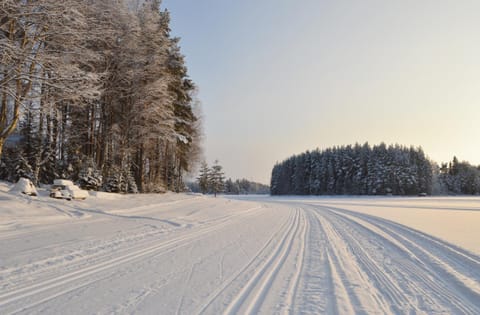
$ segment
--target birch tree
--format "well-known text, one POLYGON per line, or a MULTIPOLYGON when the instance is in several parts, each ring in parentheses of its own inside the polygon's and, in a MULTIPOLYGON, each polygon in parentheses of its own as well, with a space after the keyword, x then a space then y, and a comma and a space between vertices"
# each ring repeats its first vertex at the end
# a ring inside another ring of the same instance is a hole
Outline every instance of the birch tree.
MULTIPOLYGON (((101 178, 114 178, 119 171, 130 179, 133 178, 141 191, 181 190, 183 186, 182 174, 192 170, 201 150, 201 123, 194 83, 189 79, 183 56, 180 51, 179 39, 170 37, 170 13, 160 10, 160 1, 150 0, 126 4, 120 0, 67 0, 59 2, 53 0, 21 1, 4 0, 0 6, 0 155, 6 138, 14 132, 31 135, 22 139, 20 148, 4 161, 22 160, 25 168, 31 169, 36 180, 50 182, 57 176, 77 180, 84 172, 86 162, 101 173, 101 178)), ((9 170, 1 170, 0 176, 10 179, 9 170)))
MULTIPOLYGON (((100 94, 98 88, 98 76, 90 71, 89 62, 93 57, 85 47, 84 32, 87 28, 87 21, 83 12, 86 7, 86 1, 59 1, 49 0, 27 1, 10 1, 3 2, 0 8, 0 115, 0 155, 7 137, 15 131, 19 121, 22 108, 28 100, 40 100, 43 93, 48 90, 55 95, 54 103, 65 102, 78 102, 85 99, 96 99, 100 94)), ((42 99, 47 103, 53 99, 42 99)))

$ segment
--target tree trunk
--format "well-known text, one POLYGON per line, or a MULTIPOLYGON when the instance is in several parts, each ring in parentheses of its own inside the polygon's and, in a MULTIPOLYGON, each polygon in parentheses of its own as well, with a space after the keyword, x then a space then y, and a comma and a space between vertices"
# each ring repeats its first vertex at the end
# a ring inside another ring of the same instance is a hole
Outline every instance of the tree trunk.
POLYGON ((136 163, 138 167, 137 168, 136 173, 137 171, 136 178, 137 184, 140 192, 144 192, 144 180, 145 182, 144 175, 145 170, 144 165, 144 153, 143 144, 140 144, 140 147, 137 153, 137 159, 136 163))
POLYGON ((34 177, 33 179, 34 183, 33 184, 38 187, 39 185, 39 178, 40 170, 41 168, 39 164, 37 166, 36 164, 34 171, 34 175, 33 173, 34 177))
POLYGON ((5 140, 0 138, 0 158, 1 160, 4 145, 5 141, 5 140))

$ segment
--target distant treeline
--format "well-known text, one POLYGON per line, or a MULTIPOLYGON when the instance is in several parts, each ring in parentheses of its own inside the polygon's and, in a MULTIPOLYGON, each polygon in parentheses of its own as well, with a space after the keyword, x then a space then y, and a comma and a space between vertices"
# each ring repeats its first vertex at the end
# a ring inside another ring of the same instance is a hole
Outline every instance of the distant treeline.
MULTIPOLYGON (((224 182, 223 190, 221 192, 225 194, 234 195, 257 194, 270 194, 270 187, 266 185, 247 180, 248 179, 238 179, 234 181, 231 179, 229 179, 224 182)), ((193 192, 201 192, 200 186, 199 186, 198 182, 192 182, 187 184, 188 188, 193 192)))
POLYGON ((232 181, 233 180, 229 179, 225 183, 225 194, 232 194, 236 195, 243 194, 269 194, 270 190, 270 187, 266 185, 251 181, 244 179, 232 181))
POLYGON ((388 146, 382 143, 373 147, 366 143, 331 148, 323 150, 308 151, 299 155, 293 156, 274 166, 271 179, 271 195, 278 195, 383 195, 387 194, 400 195, 435 194, 480 194, 480 169, 471 165, 467 162, 459 162, 455 156, 453 161, 440 167, 426 156, 421 148, 408 147, 397 145, 388 146))
POLYGON ((441 194, 465 194, 476 195, 480 194, 480 166, 474 166, 467 162, 459 162, 455 156, 450 163, 442 163, 438 172, 437 182, 439 187, 435 192, 441 194))

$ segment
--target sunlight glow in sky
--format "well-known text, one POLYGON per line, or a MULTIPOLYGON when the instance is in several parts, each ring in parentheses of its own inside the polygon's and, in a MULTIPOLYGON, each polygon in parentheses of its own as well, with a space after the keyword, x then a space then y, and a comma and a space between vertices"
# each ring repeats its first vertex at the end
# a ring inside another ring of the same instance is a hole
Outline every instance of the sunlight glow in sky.
POLYGON ((480 1, 436 0, 377 1, 261 0, 226 1, 222 0, 163 0, 163 6, 171 12, 173 34, 182 38, 181 44, 192 79, 197 83, 204 116, 205 142, 205 155, 208 162, 219 159, 229 178, 245 178, 269 184, 271 169, 276 162, 303 151, 333 146, 368 142, 373 145, 381 142, 420 146, 435 162, 449 161, 454 156, 480 165, 480 18, 480 1))

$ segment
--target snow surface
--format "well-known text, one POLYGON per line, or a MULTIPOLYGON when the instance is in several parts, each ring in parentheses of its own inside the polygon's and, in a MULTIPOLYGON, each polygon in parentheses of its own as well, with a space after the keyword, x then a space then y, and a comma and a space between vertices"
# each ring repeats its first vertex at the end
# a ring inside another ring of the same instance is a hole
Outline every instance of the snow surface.
POLYGON ((480 225, 480 198, 317 198, 225 197, 215 198, 192 194, 136 195, 93 194, 85 201, 52 200, 39 189, 40 197, 9 194, 9 184, 0 183, 0 314, 40 314, 280 314, 480 314, 480 260, 478 244, 480 225), (476 227, 466 232, 461 228, 462 224, 466 227, 476 227))

